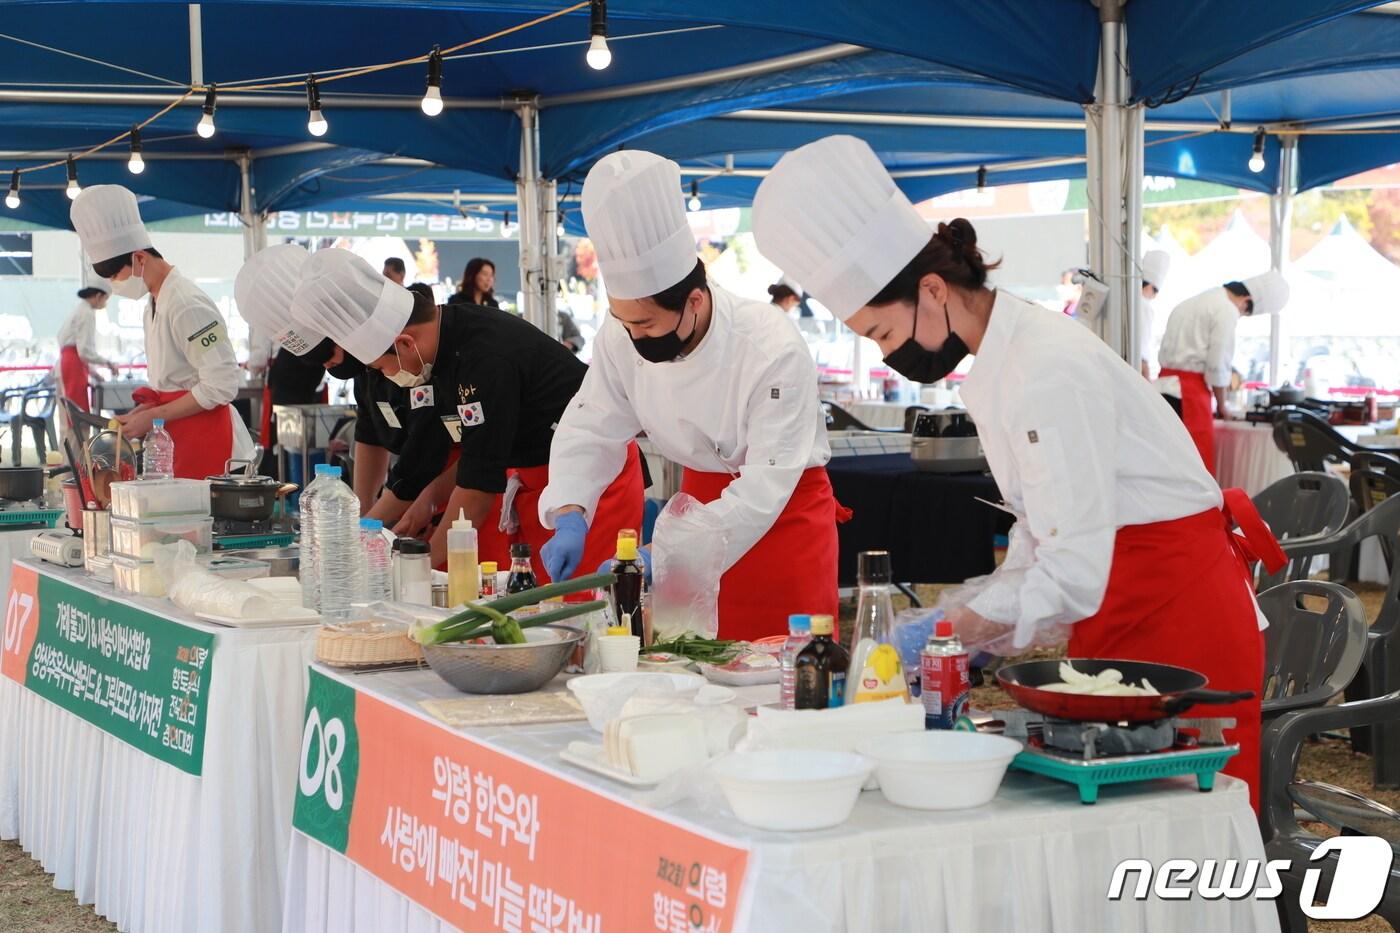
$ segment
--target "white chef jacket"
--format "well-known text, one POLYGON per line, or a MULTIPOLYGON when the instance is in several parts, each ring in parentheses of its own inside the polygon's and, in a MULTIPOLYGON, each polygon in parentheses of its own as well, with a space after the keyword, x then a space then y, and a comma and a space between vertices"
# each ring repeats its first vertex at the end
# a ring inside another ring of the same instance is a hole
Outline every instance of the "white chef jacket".
POLYGON ((1216 287, 1191 298, 1176 306, 1169 316, 1159 355, 1160 367, 1203 374, 1207 385, 1218 388, 1230 385, 1236 333, 1240 315, 1237 306, 1230 301, 1224 287, 1216 287))
POLYGON ((1144 295, 1139 297, 1137 305, 1137 312, 1136 331, 1139 343, 1139 362, 1150 364, 1153 358, 1153 333, 1155 322, 1155 312, 1152 301, 1144 295))
MULTIPOLYGON (((172 268, 160 287, 159 295, 149 299, 143 317, 148 384, 161 392, 187 390, 206 411, 232 402, 237 394, 240 378, 236 356, 219 309, 203 290, 172 268)), ((233 456, 246 459, 253 452, 251 439, 237 411, 229 407, 233 430, 233 456)))
POLYGON ((1153 387, 1093 333, 1064 316, 998 290, 988 327, 960 393, 976 425, 991 470, 1006 504, 1025 516, 1034 545, 1034 558, 1027 571, 1010 579, 996 579, 967 605, 993 621, 1017 625, 1016 645, 1026 645, 1038 627, 1076 622, 1098 612, 1106 592, 1116 532, 1119 527, 1169 521, 1221 507, 1224 499, 1181 421, 1153 387), (1018 607, 1014 612, 990 607, 1018 607))
POLYGON ((84 362, 90 364, 103 362, 96 351, 96 310, 85 300, 80 299, 58 332, 57 343, 60 349, 67 346, 75 347, 80 358, 84 362))
POLYGON ((746 300, 711 284, 712 312, 710 327, 697 348, 681 360, 656 365, 638 356, 623 325, 610 318, 598 332, 589 371, 562 418, 551 445, 549 484, 538 502, 542 524, 552 528, 557 509, 578 504, 591 517, 600 496, 624 465, 625 447, 641 430, 664 457, 690 470, 737 475, 718 500, 706 506, 729 531, 724 566, 727 570, 766 534, 785 507, 804 469, 826 465, 831 455, 819 399, 816 368, 807 346, 790 321, 768 303, 746 300))

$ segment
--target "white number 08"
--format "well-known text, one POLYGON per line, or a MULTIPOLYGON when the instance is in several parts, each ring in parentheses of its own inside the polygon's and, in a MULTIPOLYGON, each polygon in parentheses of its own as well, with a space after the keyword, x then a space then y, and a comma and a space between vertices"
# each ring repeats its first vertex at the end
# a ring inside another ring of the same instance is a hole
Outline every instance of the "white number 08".
POLYGON ((325 801, 332 810, 339 810, 343 803, 343 783, 339 765, 345 750, 345 728, 340 718, 332 718, 323 726, 317 709, 313 708, 307 720, 302 737, 299 782, 300 791, 305 796, 312 797, 324 786, 325 801), (315 755, 314 771, 308 769, 313 751, 315 755))

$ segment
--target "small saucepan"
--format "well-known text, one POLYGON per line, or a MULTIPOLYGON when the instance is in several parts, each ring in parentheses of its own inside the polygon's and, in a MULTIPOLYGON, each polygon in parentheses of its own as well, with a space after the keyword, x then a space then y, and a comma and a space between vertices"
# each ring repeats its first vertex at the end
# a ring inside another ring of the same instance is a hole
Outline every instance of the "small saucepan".
POLYGON ((272 518, 282 484, 275 479, 255 473, 252 461, 232 459, 227 461, 225 474, 210 476, 211 488, 211 514, 217 519, 246 522, 260 522, 272 518))
POLYGON ((45 469, 40 467, 11 466, 13 467, 0 467, 0 499, 18 502, 26 502, 40 498, 44 491, 45 469))
POLYGON ((1067 659, 1078 672, 1091 676, 1111 668, 1121 672, 1123 683, 1141 687, 1144 677, 1160 694, 1141 696, 1109 696, 1064 693, 1041 688, 1061 682, 1060 660, 1039 660, 1014 663, 997 670, 998 681, 1017 703, 1029 710, 1069 721, 1113 723, 1126 722, 1150 722, 1173 717, 1198 704, 1227 704, 1251 699, 1256 695, 1252 691, 1232 692, 1206 689, 1207 677, 1187 668, 1146 662, 1108 659, 1067 659))

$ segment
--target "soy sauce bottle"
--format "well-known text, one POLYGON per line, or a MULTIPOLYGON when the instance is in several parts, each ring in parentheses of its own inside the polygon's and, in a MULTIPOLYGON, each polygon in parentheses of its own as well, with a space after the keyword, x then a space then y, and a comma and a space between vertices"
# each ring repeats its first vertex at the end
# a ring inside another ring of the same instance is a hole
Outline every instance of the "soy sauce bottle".
POLYGON ((531 564, 531 546, 527 543, 516 543, 511 545, 510 552, 512 560, 507 583, 507 594, 513 594, 536 588, 537 582, 531 564))
POLYGON ((812 640, 798 654, 794 663, 795 682, 794 709, 823 709, 840 707, 844 704, 850 659, 848 652, 832 639, 834 621, 830 615, 813 615, 811 619, 812 640))
POLYGON ((630 619, 631 633, 642 639, 642 645, 646 644, 643 614, 641 605, 645 568, 639 556, 637 534, 632 529, 621 529, 618 534, 616 556, 609 569, 618 578, 611 588, 611 596, 614 624, 620 625, 627 624, 623 619, 630 619))

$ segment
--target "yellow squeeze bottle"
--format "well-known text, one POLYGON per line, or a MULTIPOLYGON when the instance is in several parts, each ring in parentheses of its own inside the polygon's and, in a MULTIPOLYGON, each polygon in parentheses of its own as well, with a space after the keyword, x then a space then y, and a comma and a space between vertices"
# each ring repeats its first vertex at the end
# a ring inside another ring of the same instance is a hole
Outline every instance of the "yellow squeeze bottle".
POLYGON ((464 512, 459 510, 459 515, 448 530, 447 538, 448 560, 448 595, 449 605, 454 606, 476 601, 480 595, 480 571, 478 561, 478 532, 465 517, 464 512))

